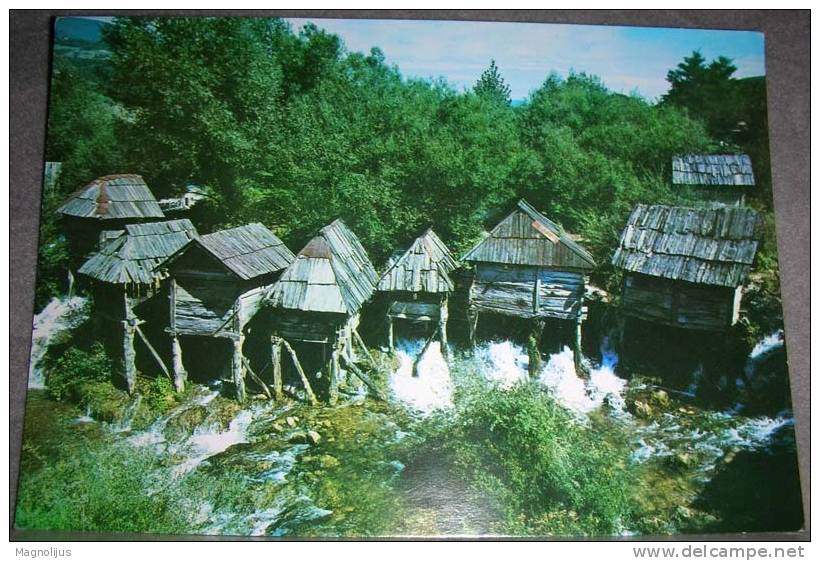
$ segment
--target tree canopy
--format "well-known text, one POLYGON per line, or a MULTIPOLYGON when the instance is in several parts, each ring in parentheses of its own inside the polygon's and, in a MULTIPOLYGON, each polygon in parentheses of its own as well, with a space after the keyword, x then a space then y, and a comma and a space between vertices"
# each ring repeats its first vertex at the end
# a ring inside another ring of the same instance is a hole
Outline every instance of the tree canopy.
POLYGON ((495 62, 495 60, 491 60, 489 68, 484 71, 474 86, 473 90, 478 96, 504 103, 509 105, 511 102, 510 96, 511 90, 500 74, 495 62))
POLYGON ((689 58, 674 72, 671 93, 660 105, 609 91, 599 79, 583 74, 551 75, 518 107, 509 104, 509 90, 493 60, 471 91, 458 91, 444 81, 405 78, 376 47, 368 53, 349 52, 338 37, 309 24, 296 32, 283 20, 264 18, 123 18, 117 18, 104 34, 113 56, 101 91, 66 74, 55 74, 49 142, 51 157, 64 163, 60 189, 65 194, 101 173, 126 172, 142 174, 158 197, 177 192, 190 182, 210 187, 214 195, 198 228, 203 232, 253 221, 265 224, 297 251, 319 227, 341 216, 359 236, 377 265, 430 224, 456 253, 467 248, 520 197, 526 197, 550 218, 583 237, 598 261, 603 282, 610 278, 606 267, 630 208, 636 202, 676 202, 667 176, 670 159, 676 153, 709 151, 717 145, 709 124, 684 95, 693 79, 731 75, 725 62, 712 66, 689 58))

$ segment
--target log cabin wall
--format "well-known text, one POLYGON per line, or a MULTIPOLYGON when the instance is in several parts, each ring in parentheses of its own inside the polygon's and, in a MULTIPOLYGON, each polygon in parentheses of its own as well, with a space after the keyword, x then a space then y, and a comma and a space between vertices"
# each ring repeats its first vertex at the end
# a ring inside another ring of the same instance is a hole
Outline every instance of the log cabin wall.
POLYGON ((737 322, 740 299, 736 297, 740 290, 726 287, 699 285, 692 283, 663 279, 642 275, 629 274, 625 276, 622 297, 624 312, 633 317, 675 327, 698 330, 719 331, 737 322))
POLYGON ((497 313, 527 318, 543 317, 561 319, 577 319, 582 312, 585 285, 585 275, 579 271, 562 271, 537 267, 506 265, 490 263, 476 263, 475 276, 470 292, 471 308, 476 311, 497 313))

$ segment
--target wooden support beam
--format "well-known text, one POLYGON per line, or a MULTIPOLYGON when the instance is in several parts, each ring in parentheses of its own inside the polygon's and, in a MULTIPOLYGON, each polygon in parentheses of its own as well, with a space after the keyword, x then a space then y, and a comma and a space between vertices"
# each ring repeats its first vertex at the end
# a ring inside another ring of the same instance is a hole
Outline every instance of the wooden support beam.
POLYGON ((472 310, 468 317, 469 339, 470 348, 475 349, 476 345, 476 340, 477 328, 479 317, 479 312, 476 310, 472 310))
POLYGON ((161 358, 148 339, 142 331, 139 326, 135 324, 134 329, 136 333, 140 338, 146 346, 162 370, 169 379, 173 380, 173 377, 161 358))
POLYGON ((180 342, 178 336, 174 334, 171 341, 172 359, 172 365, 174 373, 174 382, 176 391, 180 392, 184 391, 184 387, 187 380, 187 372, 185 371, 182 359, 182 351, 180 342))
POLYGON ((357 329, 353 329, 353 334, 356 341, 359 345, 362 350, 369 361, 376 368, 376 362, 372 355, 367 348, 362 338, 358 332, 357 329))
POLYGON ((345 355, 341 354, 342 359, 346 362, 348 368, 368 387, 375 397, 383 401, 387 401, 385 397, 378 388, 356 365, 349 361, 345 355))
POLYGON ((123 371, 128 392, 132 394, 135 388, 136 380, 135 352, 134 345, 135 325, 129 320, 122 321, 123 329, 123 371))
POLYGON ((241 336, 233 341, 232 368, 232 374, 235 387, 237 400, 241 403, 245 401, 247 396, 246 391, 244 374, 242 360, 242 349, 244 338, 241 336))
POLYGON ((582 360, 582 322, 579 317, 575 324, 573 347, 573 356, 575 368, 578 375, 585 376, 588 374, 583 367, 582 360))
POLYGON ((275 398, 280 401, 283 397, 282 365, 281 363, 282 339, 274 335, 271 339, 272 348, 271 353, 273 376, 273 385, 275 398))
POLYGON ((339 354, 340 356, 341 349, 336 345, 331 355, 331 359, 328 367, 330 379, 329 382, 329 403, 334 406, 338 400, 338 387, 340 375, 339 354))
POLYGON ((248 373, 251 377, 262 389, 266 396, 270 399, 273 398, 269 388, 261 378, 253 371, 249 362, 246 357, 242 356, 242 361, 248 373))
POLYGON ((533 326, 533 329, 527 341, 527 347, 529 359, 528 368, 528 373, 531 378, 536 378, 539 376, 542 364, 541 350, 541 342, 543 334, 544 324, 544 319, 536 319, 533 326))
POLYGON ((446 296, 442 300, 440 307, 439 320, 439 326, 438 326, 440 337, 442 356, 447 360, 449 356, 449 351, 447 335, 448 305, 448 300, 446 296))
POLYGON ((426 341, 421 351, 414 360, 412 367, 412 373, 411 371, 413 377, 418 377, 418 365, 434 339, 438 332, 438 327, 436 327, 426 341))
POLYGON ((307 395, 309 402, 313 405, 317 404, 318 402, 306 375, 294 350, 286 340, 281 339, 282 344, 289 353, 300 377, 307 395))

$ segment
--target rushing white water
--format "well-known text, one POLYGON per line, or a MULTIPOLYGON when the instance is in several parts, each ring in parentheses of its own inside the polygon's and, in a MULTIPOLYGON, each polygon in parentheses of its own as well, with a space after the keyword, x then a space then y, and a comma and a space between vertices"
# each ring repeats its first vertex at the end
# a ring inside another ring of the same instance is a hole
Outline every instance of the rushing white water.
POLYGON ((623 393, 627 381, 615 375, 614 370, 618 360, 616 354, 608 348, 604 350, 602 364, 596 367, 589 366, 589 379, 585 380, 579 377, 576 371, 572 351, 567 346, 559 353, 551 355, 539 376, 539 381, 548 388, 557 400, 575 413, 586 414, 599 408, 607 401, 617 412, 624 409, 623 393))
POLYGON ((399 340, 397 347, 397 354, 400 362, 399 367, 390 378, 390 388, 394 397, 411 408, 423 414, 428 414, 434 411, 448 408, 452 406, 452 384, 449 367, 441 352, 441 347, 438 341, 432 342, 418 364, 417 372, 418 376, 413 376, 413 363, 422 349, 423 342, 419 340, 411 341, 399 340))
POLYGON ((216 391, 208 391, 200 395, 187 401, 159 418, 146 430, 129 436, 128 441, 135 446, 144 446, 162 444, 166 442, 164 432, 170 421, 178 417, 194 407, 205 406, 216 398, 220 394, 216 391))
POLYGON ((78 325, 87 318, 86 307, 87 300, 82 297, 75 296, 64 298, 53 298, 45 308, 33 318, 32 344, 31 349, 28 387, 42 389, 44 385, 44 376, 41 363, 50 345, 57 340, 59 336, 68 330, 78 325))
POLYGON ((758 342, 752 350, 749 356, 750 360, 755 360, 773 350, 784 345, 784 334, 782 330, 778 330, 763 338, 762 340, 758 342))
POLYGON ((507 389, 518 383, 529 380, 528 371, 529 357, 526 351, 520 346, 508 340, 503 341, 494 341, 480 346, 475 352, 475 357, 478 362, 482 375, 489 381, 497 384, 502 388, 507 389))
POLYGON ((253 412, 248 410, 243 410, 230 423, 227 430, 219 430, 212 427, 197 427, 189 438, 182 446, 188 450, 187 459, 173 469, 173 473, 178 476, 189 472, 199 466, 202 462, 215 455, 220 453, 237 444, 247 442, 247 430, 254 417, 253 412))

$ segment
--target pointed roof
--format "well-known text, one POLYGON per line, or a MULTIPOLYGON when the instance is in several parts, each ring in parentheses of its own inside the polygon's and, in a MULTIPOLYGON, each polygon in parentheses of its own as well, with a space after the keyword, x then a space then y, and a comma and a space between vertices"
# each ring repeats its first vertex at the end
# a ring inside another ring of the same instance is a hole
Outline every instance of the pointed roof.
POLYGON ((264 275, 280 271, 293 262, 294 255, 276 235, 259 222, 219 231, 197 237, 168 260, 169 265, 192 247, 196 246, 204 250, 242 280, 249 280, 264 275))
POLYGON ((619 247, 613 256, 612 264, 627 271, 663 278, 717 286, 736 287, 743 283, 752 266, 762 233, 762 220, 754 209, 741 207, 696 208, 638 204, 632 212, 620 239, 619 247))
POLYGON ((79 273, 102 282, 117 284, 137 283, 147 285, 168 275, 157 269, 166 259, 191 241, 197 234, 193 224, 186 219, 158 222, 126 225, 124 230, 104 231, 102 237, 108 241, 81 266, 79 273))
POLYGON ((559 226, 547 218, 528 203, 521 198, 514 210, 495 226, 485 238, 464 255, 462 261, 498 263, 504 264, 588 270, 596 266, 591 254, 576 242, 559 226))
POLYGON ((164 218, 164 215, 156 199, 141 176, 130 174, 104 176, 96 179, 70 196, 62 206, 57 209, 58 213, 68 216, 105 220, 139 219, 148 218, 164 218))
POLYGON ((275 284, 271 293, 270 302, 273 306, 293 310, 353 314, 371 297, 378 279, 375 270, 358 238, 338 219, 329 225, 324 227, 297 255, 294 261, 275 284))
POLYGON ((454 290, 454 284, 449 275, 458 265, 449 250, 430 227, 411 244, 409 248, 397 259, 391 263, 381 278, 376 288, 380 291, 395 291, 435 293, 447 293, 454 290))

